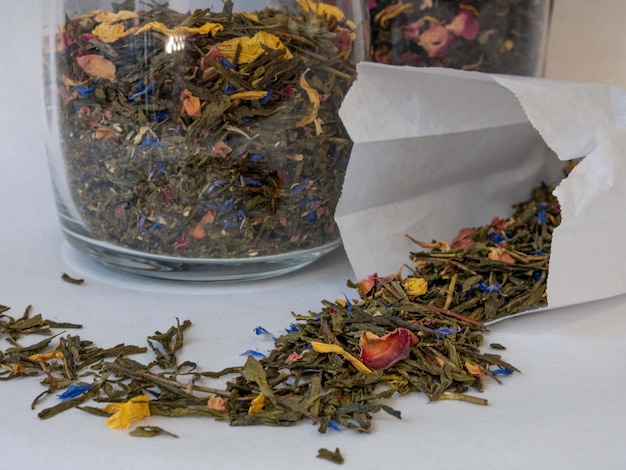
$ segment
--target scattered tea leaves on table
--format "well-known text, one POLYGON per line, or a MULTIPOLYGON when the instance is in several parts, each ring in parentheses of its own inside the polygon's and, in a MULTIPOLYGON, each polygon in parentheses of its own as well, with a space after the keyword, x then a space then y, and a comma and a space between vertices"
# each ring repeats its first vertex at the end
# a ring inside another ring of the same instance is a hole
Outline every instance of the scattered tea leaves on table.
MULTIPOLYGON (((534 189, 531 200, 517 205, 508 219, 495 218, 488 226, 464 229, 452 242, 415 242, 429 251, 411 253, 410 275, 371 276, 348 285, 356 290, 358 299, 343 294, 340 299, 322 301, 321 312, 293 313, 294 321, 280 336, 258 325, 253 332, 273 341, 273 349, 259 359, 249 353, 244 364, 217 371, 204 370, 198 362, 180 361, 185 331, 192 326, 189 320, 179 321, 167 330, 147 336, 148 348, 121 344, 105 349, 79 337, 51 331, 53 324, 28 308, 17 318, 8 315, 9 307, 0 306, 0 334, 11 346, 0 352, 0 380, 39 377, 45 389, 33 402, 36 407, 55 394, 60 402, 39 412, 42 420, 73 408, 101 416, 121 428, 148 416, 206 416, 236 426, 256 425, 287 426, 308 420, 322 433, 345 428, 368 433, 374 415, 382 410, 400 420, 400 412, 384 403, 389 397, 418 392, 426 394, 430 401, 457 400, 484 406, 489 402, 476 394, 483 392, 485 380, 501 383, 501 378, 519 371, 497 354, 480 350, 487 330, 484 322, 501 319, 544 304, 552 232, 560 220, 558 206, 547 185, 534 189), (20 345, 25 336, 43 333, 47 338, 28 346, 20 345), (131 356, 150 353, 154 358, 145 365, 131 356), (118 420, 114 414, 127 407, 131 419, 118 420), (211 387, 206 381, 225 378, 225 386, 211 387)), ((155 426, 138 427, 134 435, 149 435, 163 433, 155 426)), ((339 450, 322 452, 324 458, 341 459, 339 450)), ((490 344, 492 350, 506 349, 498 343, 490 344)), ((66 329, 81 325, 57 323, 66 329)))

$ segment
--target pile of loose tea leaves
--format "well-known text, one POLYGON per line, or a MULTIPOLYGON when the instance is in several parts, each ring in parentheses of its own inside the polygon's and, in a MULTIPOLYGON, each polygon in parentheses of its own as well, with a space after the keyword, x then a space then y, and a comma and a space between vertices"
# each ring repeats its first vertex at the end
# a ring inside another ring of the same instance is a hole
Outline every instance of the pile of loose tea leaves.
POLYGON ((549 0, 462 0, 369 0, 372 35, 371 54, 374 61, 397 65, 430 66, 520 75, 535 75, 541 66, 544 37, 549 19, 549 0))
MULTIPOLYGON (((535 189, 531 201, 517 205, 513 214, 507 219, 496 218, 487 226, 462 230, 452 243, 423 243, 430 251, 412 254, 411 275, 371 276, 353 284, 360 299, 343 298, 335 301, 323 301, 321 311, 305 315, 293 314, 295 321, 277 338, 259 325, 254 333, 274 336, 274 347, 267 355, 248 350, 245 364, 214 372, 203 370, 199 363, 178 359, 190 321, 179 322, 164 332, 156 332, 147 338, 147 347, 120 345, 103 349, 77 336, 53 334, 53 330, 80 327, 72 324, 57 324, 27 312, 20 318, 9 317, 6 306, 0 309, 0 334, 12 345, 0 354, 0 380, 42 376, 45 390, 32 405, 41 404, 46 396, 58 394, 60 402, 39 412, 43 420, 72 407, 106 417, 110 428, 126 428, 147 416, 206 416, 235 425, 291 425, 307 420, 316 425, 321 433, 330 428, 346 428, 369 432, 373 415, 381 410, 399 418, 401 413, 384 403, 390 396, 422 392, 432 401, 461 400, 486 406, 487 400, 471 392, 482 392, 485 380, 496 380, 517 370, 496 352, 504 347, 494 342, 489 353, 481 350, 487 322, 544 304, 552 232, 560 220, 558 204, 547 185, 535 189), (20 341, 26 334, 46 334, 45 339, 30 346, 20 346, 20 341), (152 352, 150 363, 140 363, 133 355, 152 352), (229 379, 222 388, 208 387, 206 381, 229 379)), ((154 435, 168 432, 150 426, 137 428, 133 435, 154 435)))
POLYGON ((239 258, 278 254, 330 244, 340 238, 333 218, 352 144, 336 112, 357 73, 351 55, 355 27, 337 7, 305 0, 297 0, 297 11, 268 9, 255 12, 233 12, 233 3, 227 0, 221 13, 205 9, 181 14, 162 4, 150 2, 147 10, 135 10, 134 1, 127 1, 110 12, 99 10, 84 15, 68 17, 56 39, 55 61, 60 112, 61 144, 70 193, 84 225, 93 238, 144 252, 188 258, 239 258))

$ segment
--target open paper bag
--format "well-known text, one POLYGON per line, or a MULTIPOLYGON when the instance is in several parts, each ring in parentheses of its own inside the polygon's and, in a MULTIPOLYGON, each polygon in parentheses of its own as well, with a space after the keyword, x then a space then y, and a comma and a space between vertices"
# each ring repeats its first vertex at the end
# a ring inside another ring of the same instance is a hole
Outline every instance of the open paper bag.
POLYGON ((354 144, 336 217, 348 257, 358 279, 374 273, 395 274, 416 247, 404 234, 419 240, 451 240, 462 227, 485 225, 495 216, 508 217, 512 205, 527 199, 531 189, 542 182, 551 183, 561 180, 555 192, 561 206, 562 222, 553 235, 547 287, 548 309, 600 299, 626 293, 626 184, 626 91, 606 85, 569 83, 514 76, 493 75, 447 69, 397 67, 364 62, 358 66, 358 78, 345 99, 340 114, 354 144), (564 161, 584 157, 567 178, 563 179, 564 161))

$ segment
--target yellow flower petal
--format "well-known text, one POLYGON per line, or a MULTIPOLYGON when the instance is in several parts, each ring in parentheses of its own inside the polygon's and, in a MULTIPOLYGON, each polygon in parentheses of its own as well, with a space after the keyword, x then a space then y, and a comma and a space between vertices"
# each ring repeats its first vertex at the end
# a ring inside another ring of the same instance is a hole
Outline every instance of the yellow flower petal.
POLYGON ((423 278, 417 278, 411 277, 403 281, 402 284, 405 291, 409 296, 419 296, 425 294, 428 290, 428 282, 423 278))
POLYGON ((217 48, 224 58, 233 63, 237 52, 240 47, 237 63, 242 64, 251 63, 259 56, 265 52, 264 46, 276 50, 284 50, 285 59, 289 59, 293 57, 291 53, 284 45, 279 38, 265 31, 259 31, 252 37, 244 37, 228 40, 216 45, 217 48))
POLYGON ((106 412, 114 414, 107 418, 106 423, 111 429, 125 429, 129 427, 132 422, 138 421, 151 415, 149 405, 150 397, 146 395, 142 395, 132 398, 128 401, 123 403, 113 403, 106 406, 103 410, 106 412))
POLYGON ((92 34, 102 41, 107 43, 111 43, 116 41, 124 37, 128 34, 125 29, 125 26, 121 23, 112 24, 110 23, 101 23, 92 30, 92 34))
POLYGON ((57 360, 64 360, 64 354, 60 351, 52 351, 54 352, 46 353, 34 354, 28 357, 32 361, 42 361, 46 362, 50 360, 56 359, 57 360))
POLYGON ((222 30, 223 26, 218 23, 205 23, 203 26, 194 28, 190 27, 181 26, 171 29, 167 28, 163 23, 157 22, 150 22, 138 28, 134 28, 130 30, 133 34, 139 34, 153 30, 169 36, 182 36, 192 34, 199 34, 204 35, 209 34, 213 35, 222 30))
POLYGON ((272 402, 263 395, 262 391, 257 397, 253 399, 249 408, 248 413, 249 415, 253 415, 258 413, 266 406, 272 402))
POLYGON ((243 92, 239 92, 229 95, 232 100, 236 99, 253 100, 259 100, 267 96, 268 92, 266 91, 247 91, 243 92))
POLYGON ((318 352, 327 353, 335 353, 340 355, 350 362, 360 371, 366 373, 371 373, 372 370, 355 357, 348 352, 342 347, 338 345, 334 344, 329 344, 315 341, 311 341, 311 345, 314 351, 318 352))
POLYGON ((312 0, 296 0, 301 9, 305 12, 315 13, 318 17, 325 18, 332 17, 339 21, 344 21, 353 31, 356 26, 353 22, 347 20, 343 11, 336 6, 321 2, 316 2, 312 0))
POLYGON ((302 75, 300 81, 300 86, 305 90, 310 101, 312 105, 311 111, 308 116, 303 117, 301 120, 296 123, 296 127, 302 127, 306 125, 316 121, 318 119, 318 115, 320 104, 319 93, 312 87, 307 82, 305 77, 307 73, 310 69, 306 69, 302 75))

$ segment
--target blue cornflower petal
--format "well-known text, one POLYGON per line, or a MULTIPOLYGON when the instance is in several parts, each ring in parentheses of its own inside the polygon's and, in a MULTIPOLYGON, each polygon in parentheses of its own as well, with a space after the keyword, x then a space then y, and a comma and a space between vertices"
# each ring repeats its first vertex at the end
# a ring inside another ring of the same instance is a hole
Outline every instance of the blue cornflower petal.
POLYGON ((291 333, 299 331, 297 324, 291 323, 288 328, 285 328, 285 330, 287 333, 291 333))
POLYGON ((455 334, 460 332, 462 330, 458 329, 454 329, 446 327, 441 327, 434 330, 433 331, 433 336, 437 337, 438 338, 443 338, 448 335, 451 334, 455 334))
POLYGON ((235 86, 230 83, 228 83, 224 89, 223 92, 224 94, 229 95, 234 94, 237 90, 235 86))
POLYGON ((488 285, 482 280, 474 287, 477 288, 483 292, 488 293, 493 292, 497 292, 501 294, 501 295, 505 295, 500 291, 500 283, 497 282, 493 285, 488 285))
POLYGON ((498 365, 497 369, 491 370, 489 370, 490 373, 494 375, 510 375, 515 371, 498 365))
POLYGON ((317 221, 318 219, 316 212, 312 211, 313 212, 309 212, 307 216, 307 221, 312 223, 317 221))
POLYGON ((225 68, 227 68, 227 69, 236 67, 236 64, 227 60, 228 59, 222 58, 221 61, 225 68))
POLYGON ((250 160, 250 161, 254 163, 258 163, 264 159, 263 155, 257 154, 253 154, 249 156, 250 160))
POLYGON ((506 237, 505 236, 501 234, 496 233, 492 235, 491 239, 494 244, 498 244, 504 241, 506 241, 506 237))
POLYGON ((272 95, 272 91, 270 90, 267 95, 263 98, 259 100, 259 103, 262 105, 268 104, 271 99, 272 95))
POLYGON ((63 401, 72 400, 70 399, 76 398, 82 395, 92 388, 94 384, 86 384, 82 385, 71 385, 65 389, 65 391, 61 394, 56 396, 63 401))
POLYGON ((153 122, 164 120, 168 117, 169 117, 169 111, 167 110, 162 110, 154 114, 151 118, 150 116, 150 121, 153 122))
POLYGON ((257 178, 249 177, 247 177, 243 179, 245 185, 252 186, 261 187, 262 185, 261 181, 257 178))
POLYGON ((246 217, 245 212, 241 209, 236 212, 236 217, 241 220, 245 219, 246 217))
POLYGON ((81 94, 83 97, 88 98, 92 96, 95 90, 97 82, 94 82, 92 86, 90 87, 82 86, 78 86, 74 88, 74 90, 81 94))
POLYGON ((234 206, 233 207, 234 202, 234 198, 230 198, 229 200, 224 203, 224 207, 228 210, 230 211, 233 210, 234 206))
POLYGON ((276 339, 274 335, 270 332, 264 328, 260 326, 258 326, 254 328, 254 332, 256 335, 269 337, 270 338, 274 340, 276 339))
POLYGON ((250 350, 252 349, 245 351, 239 355, 242 356, 252 356, 257 359, 262 359, 266 358, 266 355, 255 350, 250 350))
POLYGON ((345 293, 343 293, 346 303, 346 309, 349 311, 347 312, 352 312, 352 303, 345 293))
POLYGON ((335 421, 331 420, 330 422, 329 420, 327 427, 328 429, 332 429, 339 432, 340 430, 341 432, 340 424, 335 421))
POLYGON ((139 224, 139 228, 142 230, 143 228, 147 217, 146 214, 142 214, 140 218, 139 224))

